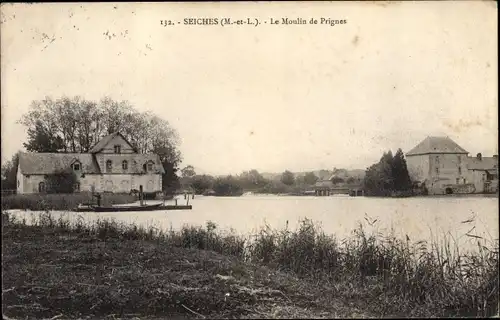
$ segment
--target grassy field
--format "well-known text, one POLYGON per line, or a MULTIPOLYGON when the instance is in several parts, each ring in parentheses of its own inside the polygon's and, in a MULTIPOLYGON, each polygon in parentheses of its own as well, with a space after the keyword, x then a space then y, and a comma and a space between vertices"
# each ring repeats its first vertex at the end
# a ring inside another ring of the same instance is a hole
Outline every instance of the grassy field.
POLYGON ((297 230, 263 230, 252 239, 245 239, 237 235, 220 232, 212 222, 203 227, 186 227, 179 231, 162 231, 152 228, 146 229, 103 220, 91 225, 54 218, 49 212, 41 214, 33 226, 2 213, 3 257, 2 307, 4 315, 13 318, 128 318, 157 319, 162 317, 195 318, 292 318, 393 317, 491 316, 498 313, 498 241, 489 248, 479 242, 478 251, 472 254, 463 254, 449 242, 439 246, 435 243, 411 243, 376 234, 367 234, 361 226, 347 239, 341 241, 325 234, 309 220, 303 220, 297 230))
MULTIPOLYGON (((71 210, 77 207, 79 203, 95 202, 90 192, 79 192, 81 193, 63 194, 18 194, 2 196, 1 205, 2 210, 13 209, 26 209, 35 211, 52 210, 71 210)), ((119 204, 132 203, 137 199, 133 196, 128 194, 110 194, 105 194, 102 198, 102 204, 105 205, 119 204)))

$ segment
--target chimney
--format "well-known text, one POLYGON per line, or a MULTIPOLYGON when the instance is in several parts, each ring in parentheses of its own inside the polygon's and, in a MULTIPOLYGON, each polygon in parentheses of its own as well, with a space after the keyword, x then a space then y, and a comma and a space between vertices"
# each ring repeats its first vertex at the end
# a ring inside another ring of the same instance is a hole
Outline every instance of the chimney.
POLYGON ((477 154, 477 158, 480 162, 482 159, 482 154, 480 153, 477 154))

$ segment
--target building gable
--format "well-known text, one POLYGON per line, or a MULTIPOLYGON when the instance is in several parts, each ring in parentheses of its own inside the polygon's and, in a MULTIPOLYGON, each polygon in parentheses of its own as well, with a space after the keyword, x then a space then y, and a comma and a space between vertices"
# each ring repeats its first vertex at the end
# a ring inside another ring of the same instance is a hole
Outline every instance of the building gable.
POLYGON ((132 145, 120 132, 116 132, 102 138, 90 151, 90 153, 138 153, 136 149, 132 145), (119 150, 116 149, 118 146, 119 150))

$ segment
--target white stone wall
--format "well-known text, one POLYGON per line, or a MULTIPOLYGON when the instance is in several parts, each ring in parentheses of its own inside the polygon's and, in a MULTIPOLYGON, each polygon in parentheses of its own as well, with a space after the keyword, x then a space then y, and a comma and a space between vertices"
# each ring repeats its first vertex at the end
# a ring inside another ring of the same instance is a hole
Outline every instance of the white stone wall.
MULTIPOLYGON (((95 188, 95 192, 104 192, 106 191, 116 193, 129 193, 131 189, 139 189, 139 187, 142 183, 144 192, 154 192, 162 190, 162 179, 160 174, 129 175, 127 174, 87 174, 83 177, 77 177, 80 184, 80 191, 91 191, 93 185, 95 188)), ((19 174, 20 185, 18 188, 18 193, 39 193, 39 183, 45 181, 45 175, 35 175, 23 176, 19 174)))
POLYGON ((430 166, 429 161, 429 155, 415 155, 411 156, 406 156, 407 167, 409 172, 410 178, 414 181, 418 181, 422 182, 425 180, 429 179, 429 170, 430 166))
POLYGON ((429 155, 423 155, 407 156, 406 158, 408 170, 412 179, 416 179, 419 181, 426 181, 426 186, 430 194, 445 194, 445 185, 454 184, 465 184, 471 182, 467 168, 466 154, 431 154, 429 155))
POLYGON ((487 180, 487 176, 485 171, 479 170, 468 170, 468 180, 472 183, 474 184, 475 190, 476 193, 480 193, 484 192, 484 187, 485 183, 487 180))
POLYGON ((87 189, 90 190, 92 183, 95 183, 95 192, 103 192, 126 193, 130 192, 131 189, 137 189, 138 191, 140 185, 143 185, 143 192, 154 192, 162 190, 162 180, 160 174, 128 175, 130 174, 104 174, 102 175, 95 175, 84 182, 82 182, 82 186, 87 189))
POLYGON ((29 176, 24 176, 22 177, 20 185, 22 185, 22 191, 19 193, 27 194, 34 193, 38 193, 39 191, 39 183, 45 181, 45 176, 43 175, 27 175, 29 176))

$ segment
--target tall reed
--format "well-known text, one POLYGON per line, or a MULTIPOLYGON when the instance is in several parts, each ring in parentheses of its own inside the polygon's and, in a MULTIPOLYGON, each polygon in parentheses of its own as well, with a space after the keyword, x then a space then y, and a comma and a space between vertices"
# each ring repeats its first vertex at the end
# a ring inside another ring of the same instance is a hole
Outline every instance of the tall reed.
MULTIPOLYGON (((410 316, 490 316, 498 313, 499 286, 498 265, 499 246, 498 240, 486 239, 468 232, 465 236, 477 242, 477 249, 469 252, 462 251, 457 241, 449 234, 443 235, 441 240, 433 238, 428 241, 411 242, 409 238, 403 239, 396 237, 394 232, 384 235, 376 228, 370 232, 364 230, 367 224, 374 228, 375 222, 367 217, 365 224, 359 224, 350 237, 341 239, 325 234, 321 228, 308 219, 301 220, 297 229, 292 231, 286 227, 282 230, 274 230, 267 226, 248 239, 232 233, 224 234, 211 221, 204 227, 185 226, 179 231, 172 230, 164 231, 151 226, 147 228, 119 223, 113 220, 99 220, 92 224, 86 224, 81 219, 71 222, 62 217, 54 219, 49 211, 39 215, 32 223, 35 228, 85 235, 104 240, 111 238, 126 240, 138 240, 153 241, 163 245, 214 251, 223 254, 237 257, 243 261, 265 265, 303 277, 330 283, 344 294, 348 291, 357 296, 366 298, 379 313, 398 313, 410 316)), ((6 213, 2 213, 2 222, 21 225, 27 221, 17 221, 6 213)))

